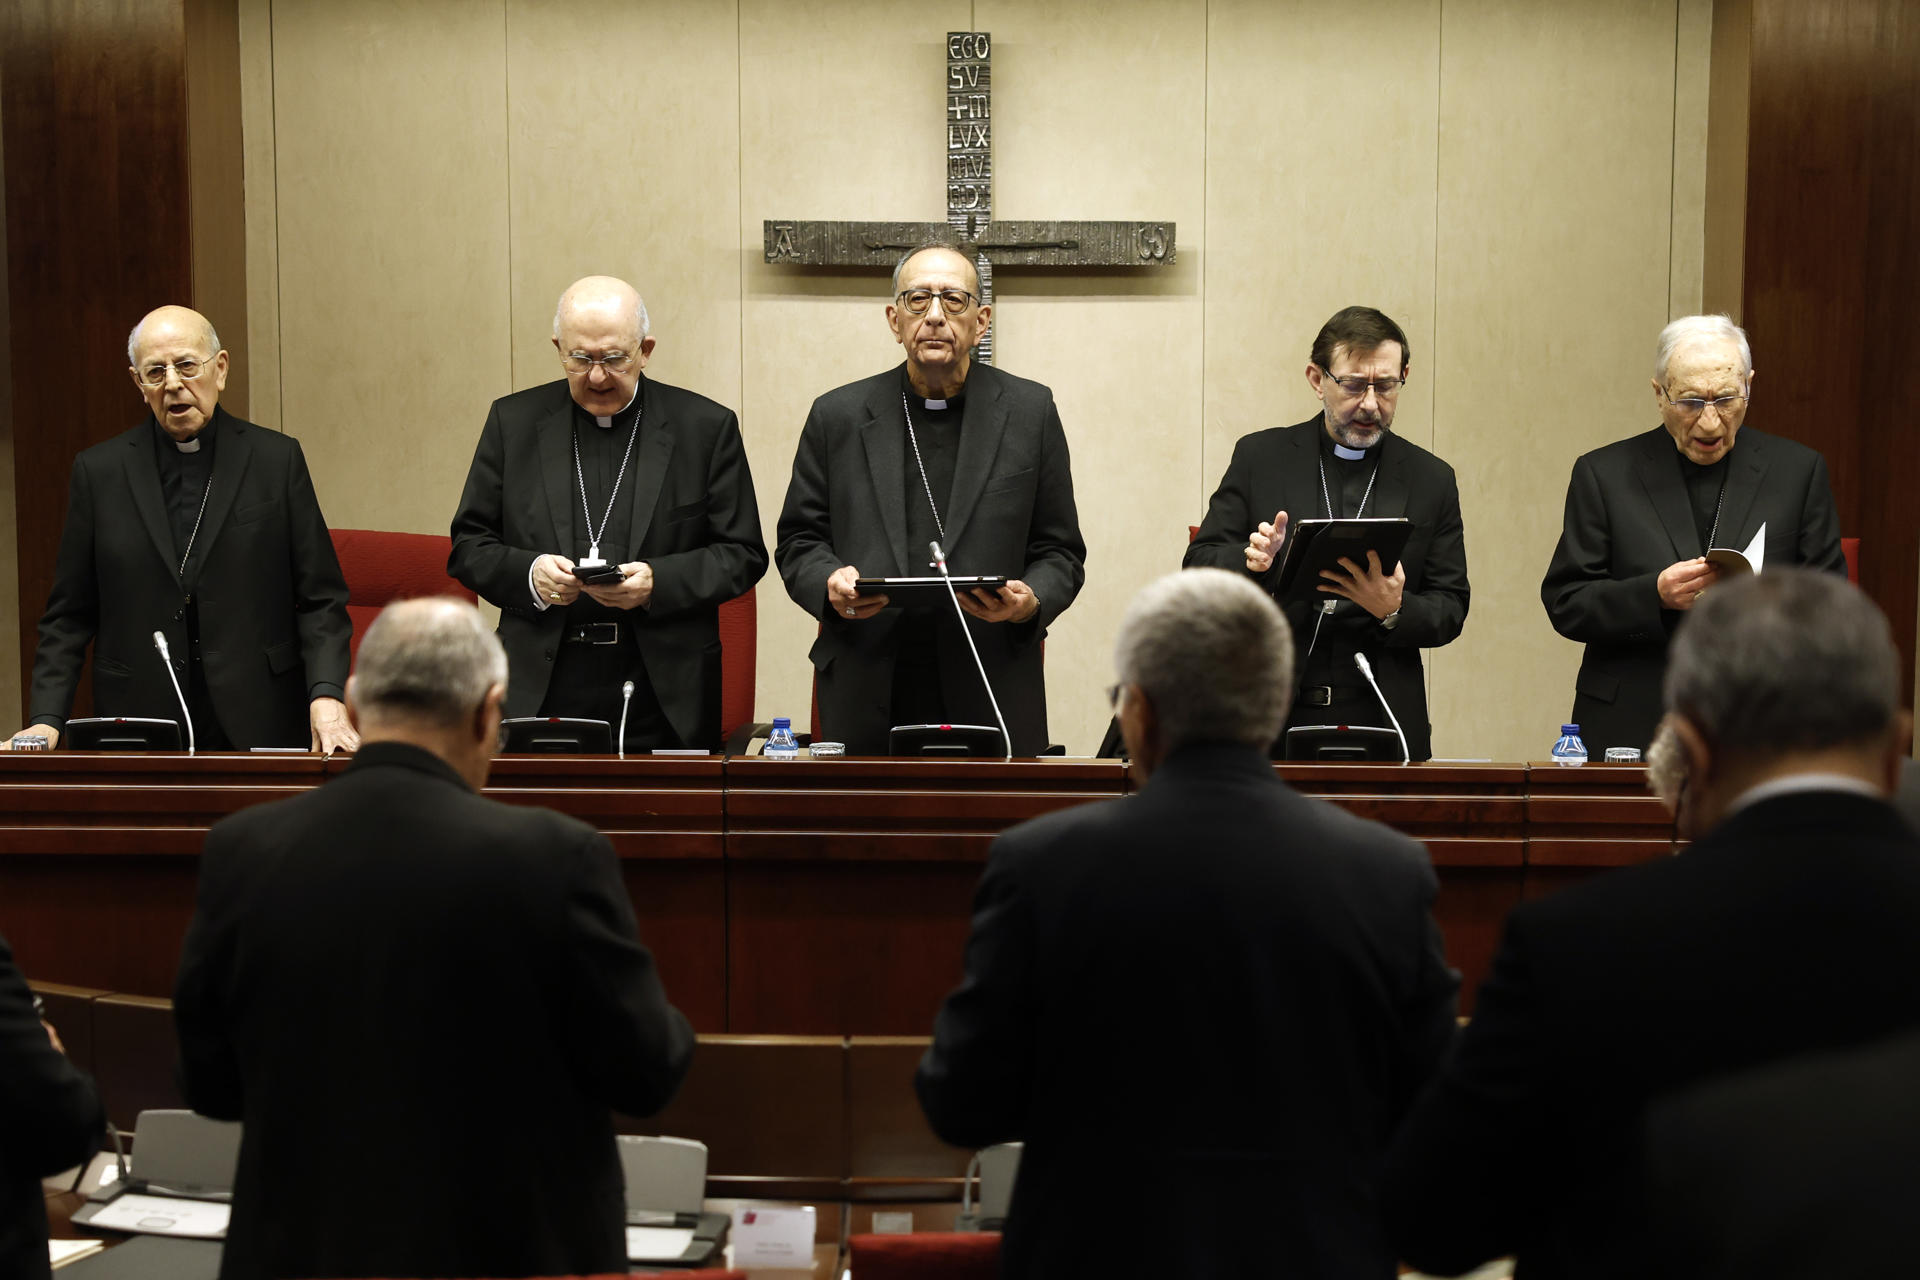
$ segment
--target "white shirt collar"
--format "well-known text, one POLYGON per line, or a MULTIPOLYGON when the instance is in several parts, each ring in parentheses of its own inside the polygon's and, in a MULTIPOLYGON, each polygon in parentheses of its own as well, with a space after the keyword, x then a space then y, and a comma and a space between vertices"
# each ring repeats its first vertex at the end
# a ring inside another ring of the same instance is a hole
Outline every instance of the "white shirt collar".
POLYGON ((601 429, 609 429, 612 424, 613 418, 632 406, 640 391, 640 381, 636 379, 636 384, 634 394, 623 408, 613 415, 593 415, 596 423, 601 429))
POLYGON ((1750 805, 1783 795, 1805 792, 1828 791, 1848 792, 1884 800, 1886 795, 1877 787, 1861 779, 1847 775, 1830 773, 1805 773, 1776 778, 1756 785, 1734 799, 1726 808, 1723 819, 1750 805))

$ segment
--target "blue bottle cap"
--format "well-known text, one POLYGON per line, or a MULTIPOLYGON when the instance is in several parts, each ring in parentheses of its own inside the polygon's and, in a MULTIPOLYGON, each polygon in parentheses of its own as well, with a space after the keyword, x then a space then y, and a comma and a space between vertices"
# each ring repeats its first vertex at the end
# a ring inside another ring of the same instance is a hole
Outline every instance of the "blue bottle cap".
POLYGON ((791 724, 790 717, 776 717, 773 722, 774 729, 791 729, 791 724))
POLYGON ((1563 724, 1561 731, 1562 736, 1578 736, 1580 729, 1577 724, 1563 724))

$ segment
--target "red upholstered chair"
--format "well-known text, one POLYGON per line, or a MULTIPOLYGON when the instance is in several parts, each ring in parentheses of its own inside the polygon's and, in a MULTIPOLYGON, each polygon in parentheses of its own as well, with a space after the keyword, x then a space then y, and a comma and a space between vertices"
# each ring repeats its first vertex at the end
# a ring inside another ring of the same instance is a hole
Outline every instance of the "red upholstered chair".
POLYGON ((1857 585, 1859 581, 1859 553, 1860 539, 1856 537, 1843 537, 1841 541, 1849 581, 1857 585))
POLYGON ((757 674, 757 612, 754 588, 750 587, 745 593, 721 605, 718 612, 719 631, 722 648, 722 741, 728 741, 740 727, 753 721, 757 674))
POLYGON ((367 628, 386 605, 400 599, 441 595, 453 595, 472 603, 477 596, 447 575, 446 567, 452 544, 449 536, 334 528, 331 535, 348 589, 348 612, 353 625, 352 652, 354 658, 367 628))
POLYGON ((1000 1233, 994 1232, 910 1233, 906 1234, 862 1234, 849 1236, 849 1266, 856 1280, 995 1280, 1000 1274, 1000 1233))

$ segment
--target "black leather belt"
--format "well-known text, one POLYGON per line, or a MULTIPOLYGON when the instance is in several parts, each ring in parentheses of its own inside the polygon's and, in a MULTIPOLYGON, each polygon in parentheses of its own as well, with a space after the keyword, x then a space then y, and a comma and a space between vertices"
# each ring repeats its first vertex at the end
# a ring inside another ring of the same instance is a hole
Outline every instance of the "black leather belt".
POLYGON ((616 645, 621 641, 620 628, 618 622, 598 622, 575 625, 567 628, 562 639, 567 643, 582 643, 598 645, 616 645))
POLYGON ((1302 687, 1296 696, 1295 705, 1323 707, 1330 706, 1337 702, 1350 701, 1372 696, 1371 690, 1338 686, 1315 685, 1302 687))

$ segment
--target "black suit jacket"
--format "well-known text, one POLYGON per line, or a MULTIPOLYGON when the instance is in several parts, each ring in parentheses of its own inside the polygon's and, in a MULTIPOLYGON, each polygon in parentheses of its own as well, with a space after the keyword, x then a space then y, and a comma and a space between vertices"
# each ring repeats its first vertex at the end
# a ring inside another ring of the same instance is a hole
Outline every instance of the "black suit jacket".
POLYGON ((258 427, 215 408, 218 439, 202 523, 182 579, 154 451, 152 419, 81 453, 72 466, 68 506, 48 604, 40 623, 30 702, 30 722, 65 726, 88 644, 93 643, 94 715, 180 719, 179 706, 151 637, 164 631, 182 688, 187 685, 189 653, 184 607, 189 594, 197 601, 205 674, 216 713, 233 746, 305 746, 312 740, 308 704, 313 696, 344 696, 351 632, 345 584, 300 446, 291 436, 258 427))
POLYGON ((1920 1035, 1910 1034, 1868 1048, 1804 1058, 1710 1084, 1654 1105, 1647 1123, 1649 1196, 1654 1228, 1647 1275, 1689 1280, 1840 1280, 1905 1274, 1920 1250, 1920 1035))
MULTIPOLYGON (((658 701, 677 733, 690 745, 717 748, 721 740, 719 605, 753 587, 768 563, 754 490, 736 417, 729 409, 687 390, 644 378, 640 434, 622 491, 631 503, 629 545, 601 548, 608 562, 647 561, 655 577, 651 603, 627 615, 658 701)), ((584 520, 572 451, 573 401, 565 379, 500 398, 490 409, 451 530, 449 574, 502 610, 498 631, 509 659, 508 716, 535 715, 546 697, 567 611, 537 608, 528 584, 529 567, 541 553, 568 556, 584 520)))
POLYGON ((1137 796, 1048 815, 998 837, 976 897, 964 981, 943 1006, 915 1083, 930 1123, 943 1140, 969 1148, 1018 1139, 1026 1143, 1004 1238, 1009 1276, 1273 1274, 1306 1277, 1393 1277, 1396 1269, 1375 1206, 1374 1171, 1395 1124, 1444 1052, 1452 1033, 1456 976, 1446 968, 1431 911, 1437 881, 1417 842, 1284 786, 1260 750, 1201 744, 1174 753, 1137 796))
MULTIPOLYGON (((1457 484, 1453 468, 1428 451, 1389 431, 1382 442, 1378 476, 1367 516, 1408 518, 1414 527, 1401 559, 1406 576, 1399 624, 1389 631, 1362 610, 1342 611, 1324 623, 1318 645, 1335 647, 1338 657, 1349 664, 1354 652, 1364 652, 1405 735, 1411 760, 1431 757, 1431 734, 1420 649, 1444 646, 1461 634, 1470 596, 1457 484)), ((1242 436, 1183 562, 1245 572, 1244 547, 1257 525, 1285 509, 1291 521, 1326 517, 1326 503, 1320 487, 1319 441, 1325 430, 1323 415, 1301 423, 1242 436)), ((1284 606, 1295 638, 1296 669, 1302 670, 1314 623, 1311 601, 1284 606)), ((1320 723, 1327 713, 1297 706, 1290 720, 1295 723, 1320 723)), ((1280 557, 1272 569, 1255 579, 1270 588, 1278 579, 1280 557)))
POLYGON ((209 835, 174 999, 185 1096, 196 1112, 245 1124, 221 1277, 562 1275, 625 1270, 624 1199, 610 1110, 646 1116, 666 1105, 687 1068, 694 1041, 686 1020, 667 1003, 607 839, 585 824, 553 812, 480 798, 441 760, 412 745, 369 743, 342 776, 301 797, 249 809, 219 823, 209 835), (398 1178, 403 1195, 379 1189, 398 1178))
POLYGON ((32 995, 5 940, 0 937, 0 1280, 42 1280, 50 1275, 44 1193, 40 1179, 88 1160, 104 1137, 105 1116, 91 1081, 54 1048, 32 1007, 32 995))
POLYGON ((1920 929, 1920 840, 1884 801, 1844 791, 1781 794, 1740 809, 1679 856, 1607 875, 1515 909, 1456 1054, 1403 1128, 1388 1165, 1385 1196, 1390 1228, 1404 1260, 1422 1270, 1447 1276, 1514 1252, 1520 1278, 1639 1275, 1646 1264, 1637 1127, 1650 1100, 1720 1075, 1814 1050, 1854 1044, 1920 1023, 1920 929))
MULTIPOLYGON (((886 752, 898 616, 892 609, 865 621, 851 622, 826 608, 826 580, 843 565, 855 565, 863 576, 929 575, 927 548, 907 546, 906 430, 901 401, 901 366, 837 389, 816 399, 803 430, 778 530, 776 558, 790 597, 822 623, 810 655, 816 670, 822 731, 860 755, 886 752)), ((1036 755, 1049 743, 1041 642, 1052 623, 1073 602, 1084 579, 1085 546, 1078 526, 1067 443, 1049 388, 975 361, 967 379, 961 437, 950 498, 942 506, 949 568, 954 575, 999 574, 1026 582, 1038 596, 1038 615, 1022 624, 990 624, 967 619, 1006 721, 1014 755, 1036 755)), ((946 706, 957 721, 993 725, 992 711, 958 629, 951 649, 939 653, 946 706)))
MULTIPOLYGON (((1541 586, 1542 599, 1556 632, 1587 645, 1577 679, 1571 719, 1579 724, 1591 759, 1610 746, 1646 748, 1662 713, 1661 688, 1669 643, 1684 614, 1662 608, 1655 583, 1660 572, 1678 561, 1704 555, 1670 433, 1660 427, 1586 454, 1576 461, 1567 494, 1563 531, 1541 586)), ((1838 518, 1822 456, 1803 445, 1744 426, 1731 453, 1717 544, 1745 549, 1764 522, 1767 527, 1764 566, 1801 565, 1845 573, 1838 518)))

